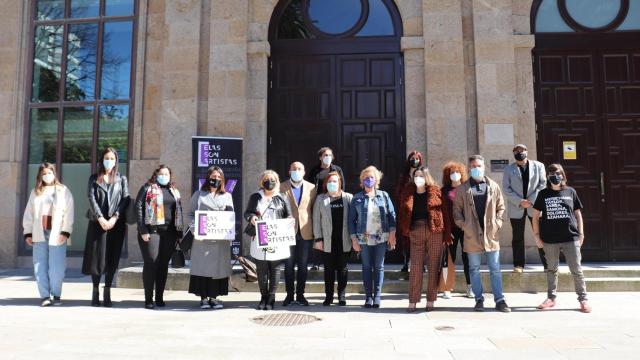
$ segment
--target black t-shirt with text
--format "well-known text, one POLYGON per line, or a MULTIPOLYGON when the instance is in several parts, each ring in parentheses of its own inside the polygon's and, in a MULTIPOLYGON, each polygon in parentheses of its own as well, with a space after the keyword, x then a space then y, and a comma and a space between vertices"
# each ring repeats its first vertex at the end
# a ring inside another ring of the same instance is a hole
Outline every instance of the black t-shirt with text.
POLYGON ((533 207, 542 212, 540 219, 540 236, 543 242, 548 243, 555 243, 570 242, 579 240, 579 232, 577 227, 577 223, 574 211, 582 209, 583 206, 575 190, 570 187, 566 187, 558 191, 547 188, 542 190, 538 195, 533 207))

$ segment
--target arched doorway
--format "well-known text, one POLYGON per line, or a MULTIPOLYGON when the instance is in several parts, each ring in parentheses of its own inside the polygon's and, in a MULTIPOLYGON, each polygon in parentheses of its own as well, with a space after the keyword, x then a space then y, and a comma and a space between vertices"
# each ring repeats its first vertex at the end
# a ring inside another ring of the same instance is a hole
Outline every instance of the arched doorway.
POLYGON ((640 260, 640 0, 535 0, 532 7, 531 26, 537 44, 533 51, 534 64, 538 158, 545 163, 560 162, 567 170, 570 184, 576 188, 585 205, 584 215, 586 238, 582 253, 586 261, 619 261, 640 260))
POLYGON ((372 164, 380 168, 387 176, 383 178, 382 188, 389 190, 405 155, 405 133, 403 75, 403 60, 400 48, 402 25, 398 10, 392 0, 282 0, 275 8, 270 24, 269 37, 270 42, 267 147, 268 166, 287 178, 288 167, 291 161, 302 161, 308 170, 318 163, 317 150, 324 146, 332 147, 336 156, 336 163, 343 168, 347 189, 351 192, 358 190, 358 177, 361 169, 372 164))

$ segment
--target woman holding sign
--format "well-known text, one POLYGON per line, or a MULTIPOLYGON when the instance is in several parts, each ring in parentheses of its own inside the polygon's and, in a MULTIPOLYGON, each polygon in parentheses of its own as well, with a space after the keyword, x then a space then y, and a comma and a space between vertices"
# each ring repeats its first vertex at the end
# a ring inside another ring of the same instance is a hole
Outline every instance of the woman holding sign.
POLYGON ((384 273, 384 259, 386 251, 395 249, 396 241, 395 233, 396 227, 396 217, 394 208, 388 193, 379 189, 382 173, 374 166, 369 166, 360 172, 360 185, 364 189, 353 197, 349 211, 348 225, 353 249, 361 254, 364 287, 366 298, 364 308, 380 308, 381 295, 384 273))
POLYGON ((322 250, 324 257, 324 266, 325 298, 322 306, 328 306, 333 302, 335 281, 337 272, 338 292, 338 303, 341 307, 346 305, 346 289, 348 277, 348 262, 352 246, 348 229, 348 218, 350 203, 354 195, 342 191, 342 178, 338 172, 329 172, 323 184, 323 191, 316 199, 313 211, 313 226, 315 241, 314 247, 322 250))
POLYGON ((175 184, 172 180, 172 171, 165 165, 160 165, 155 170, 152 176, 140 189, 137 195, 135 205, 137 219, 138 241, 144 261, 143 270, 143 282, 145 298, 145 308, 153 310, 156 306, 164 308, 163 294, 167 278, 169 262, 177 241, 183 230, 183 221, 180 194, 175 184), (155 287, 155 306, 153 301, 154 285, 155 287))
MULTIPOLYGON (((228 294, 228 286, 231 269, 230 256, 231 252, 230 247, 232 241, 217 239, 207 239, 203 240, 195 240, 191 250, 191 274, 188 292, 200 296, 200 309, 220 309, 224 306, 216 297, 228 294)), ((196 211, 234 211, 232 195, 225 190, 225 178, 222 169, 216 166, 211 166, 207 171, 207 176, 200 190, 195 192, 191 198, 189 216, 190 223, 194 224, 196 211)))
MULTIPOLYGON (((256 221, 292 218, 292 211, 286 198, 279 193, 280 183, 278 174, 271 170, 266 170, 261 174, 259 185, 260 190, 250 196, 244 216, 245 220, 249 223, 244 232, 252 237, 250 251, 252 256, 256 261, 258 281, 261 294, 261 299, 257 310, 273 310, 275 303, 275 296, 279 281, 279 267, 282 261, 290 256, 290 247, 289 243, 281 244, 269 244, 265 246, 259 243, 256 233, 256 221)), ((292 236, 295 242, 295 231, 292 236)))

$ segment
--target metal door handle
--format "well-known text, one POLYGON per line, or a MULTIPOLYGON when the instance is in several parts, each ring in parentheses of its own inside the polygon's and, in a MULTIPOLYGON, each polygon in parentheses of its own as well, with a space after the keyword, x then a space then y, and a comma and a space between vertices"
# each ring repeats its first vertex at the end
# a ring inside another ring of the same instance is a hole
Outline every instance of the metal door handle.
POLYGON ((604 174, 602 171, 600 174, 600 180, 601 198, 602 196, 601 201, 604 202, 605 202, 605 193, 604 178, 604 174))

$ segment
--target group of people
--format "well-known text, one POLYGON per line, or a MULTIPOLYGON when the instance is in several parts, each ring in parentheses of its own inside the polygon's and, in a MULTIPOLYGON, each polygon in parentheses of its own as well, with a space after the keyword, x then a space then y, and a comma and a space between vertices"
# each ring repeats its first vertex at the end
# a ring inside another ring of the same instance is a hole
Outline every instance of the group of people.
MULTIPOLYGON (((512 224, 514 272, 522 272, 524 268, 524 234, 526 218, 530 219, 536 244, 547 274, 548 296, 537 308, 544 310, 555 306, 560 251, 564 254, 573 276, 581 311, 590 312, 581 264, 580 248, 584 240, 582 205, 575 190, 568 186, 566 173, 560 164, 545 165, 527 158, 527 146, 518 143, 513 150, 515 162, 505 168, 502 188, 485 174, 485 161, 481 155, 470 156, 467 164, 449 161, 442 170, 442 187, 437 183, 419 152, 413 151, 408 156, 405 169, 398 179, 393 198, 379 187, 383 173, 373 165, 360 171, 359 184, 362 190, 355 194, 346 193, 342 169, 335 163, 332 149, 323 146, 318 152, 319 163, 307 173, 303 164, 296 161, 289 166, 288 180, 281 182, 276 171, 266 170, 259 176, 258 191, 250 196, 243 215, 247 225, 244 231, 251 239, 250 254, 255 261, 261 298, 257 306, 259 310, 272 310, 275 306, 281 266, 284 262, 286 296, 281 306, 310 305, 304 295, 311 249, 321 252, 324 265, 325 298, 322 304, 328 306, 334 304, 337 284, 337 305, 345 306, 349 257, 354 251, 361 259, 366 308, 380 308, 385 254, 403 243, 410 262, 408 312, 415 312, 420 301, 425 263, 428 275, 426 311, 433 311, 444 263, 456 261, 457 244, 461 246, 468 296, 475 297, 475 311, 484 311, 483 288, 480 275, 481 257, 486 257, 495 306, 498 311, 510 312, 503 293, 498 234, 507 209, 512 224), (294 218, 296 237, 295 245, 261 247, 256 238, 255 221, 294 218)), ((224 171, 215 165, 209 168, 203 186, 191 196, 185 224, 180 196, 170 167, 159 165, 133 201, 129 194, 127 178, 118 172, 118 154, 114 148, 105 148, 96 172, 88 182, 89 217, 82 271, 93 279, 92 306, 112 306, 110 290, 120 258, 127 222, 137 224, 139 246, 144 260, 143 279, 146 308, 165 307, 163 296, 170 258, 184 232, 193 224, 196 211, 233 211, 232 195, 226 192, 224 171), (100 302, 99 283, 104 273, 104 292, 100 302)), ((33 247, 34 271, 43 306, 61 305, 61 291, 65 268, 66 250, 73 226, 73 198, 69 190, 57 180, 55 166, 45 163, 40 166, 23 218, 25 242, 33 247)), ((194 242, 192 247, 189 292, 199 296, 201 309, 223 308, 219 296, 227 295, 230 272, 230 241, 209 239, 194 242)), ((451 281, 444 283, 445 295, 454 289, 451 281)))

